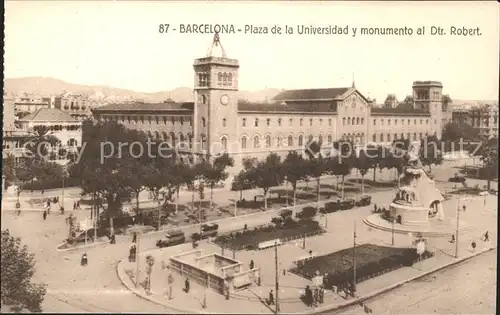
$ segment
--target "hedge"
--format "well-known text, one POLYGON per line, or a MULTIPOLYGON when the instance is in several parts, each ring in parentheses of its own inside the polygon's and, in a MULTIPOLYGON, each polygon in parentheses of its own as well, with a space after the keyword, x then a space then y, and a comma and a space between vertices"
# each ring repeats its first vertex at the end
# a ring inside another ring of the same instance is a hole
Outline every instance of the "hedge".
MULTIPOLYGON (((28 182, 21 185, 22 190, 32 190, 53 189, 57 189, 62 188, 62 179, 51 179, 47 180, 39 180, 32 182, 28 182)), ((65 187, 65 188, 70 187, 79 187, 81 184, 81 179, 77 178, 66 178, 64 183, 65 187)))

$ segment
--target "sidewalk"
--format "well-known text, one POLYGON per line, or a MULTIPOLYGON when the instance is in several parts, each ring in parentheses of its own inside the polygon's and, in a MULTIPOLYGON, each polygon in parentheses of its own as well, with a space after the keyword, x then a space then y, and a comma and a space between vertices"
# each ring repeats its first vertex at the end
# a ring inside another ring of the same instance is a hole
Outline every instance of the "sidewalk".
MULTIPOLYGON (((184 313, 237 313, 243 310, 248 313, 264 313, 269 314, 273 312, 273 306, 270 307, 263 302, 270 290, 274 289, 274 285, 265 285, 261 287, 254 285, 244 292, 233 294, 228 301, 221 295, 205 288, 191 281, 191 289, 189 293, 182 292, 184 282, 182 277, 174 272, 173 299, 169 300, 166 294, 166 281, 161 280, 167 278, 167 273, 160 268, 161 261, 165 261, 173 254, 191 250, 189 244, 163 250, 158 250, 141 253, 141 258, 150 253, 157 257, 154 272, 161 272, 161 276, 156 275, 152 279, 152 294, 146 294, 143 288, 136 289, 134 282, 129 275, 135 273, 135 263, 130 263, 126 260, 121 261, 117 267, 117 273, 124 286, 142 298, 175 310, 184 313), (206 293, 206 308, 202 308, 203 298, 206 293)), ((357 285, 357 297, 346 299, 341 295, 328 291, 325 295, 325 304, 317 308, 307 307, 299 298, 305 286, 289 287, 281 287, 281 298, 280 308, 282 313, 310 314, 343 308, 391 290, 429 274, 459 263, 493 249, 494 248, 486 243, 480 243, 475 253, 467 249, 460 250, 460 257, 456 259, 447 255, 437 252, 435 256, 411 267, 405 267, 362 282, 357 285)), ((143 266, 139 274, 144 275, 143 266)))

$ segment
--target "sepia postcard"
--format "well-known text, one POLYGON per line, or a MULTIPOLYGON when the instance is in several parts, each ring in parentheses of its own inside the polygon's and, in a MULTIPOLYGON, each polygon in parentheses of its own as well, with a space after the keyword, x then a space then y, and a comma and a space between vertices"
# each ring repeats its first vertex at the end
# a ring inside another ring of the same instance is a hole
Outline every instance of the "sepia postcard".
POLYGON ((6 1, 4 16, 3 129, 1 211, 1 313, 32 312, 57 313, 276 314, 496 314, 497 306, 499 47, 499 2, 285 1, 6 1))

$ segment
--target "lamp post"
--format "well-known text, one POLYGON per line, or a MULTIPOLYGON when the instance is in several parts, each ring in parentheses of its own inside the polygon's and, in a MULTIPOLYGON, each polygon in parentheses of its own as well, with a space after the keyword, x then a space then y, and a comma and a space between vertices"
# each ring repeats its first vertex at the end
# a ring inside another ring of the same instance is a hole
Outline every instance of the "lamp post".
POLYGON ((285 197, 286 207, 288 207, 288 186, 287 175, 284 176, 285 185, 285 189, 286 195, 285 197))
POLYGON ((276 241, 274 245, 275 253, 275 284, 276 298, 275 313, 278 314, 280 310, 279 301, 279 275, 278 256, 278 244, 276 241))
POLYGON ((459 233, 460 207, 460 196, 457 201, 457 207, 456 222, 456 226, 455 245, 455 258, 458 258, 458 253, 459 233))
POLYGON ((395 218, 392 218, 392 246, 394 246, 394 235, 395 231, 394 227, 395 223, 395 218))
POLYGON ((139 286, 139 260, 140 262, 139 255, 140 237, 140 230, 137 231, 136 248, 136 276, 135 287, 138 288, 139 286))
POLYGON ((356 236, 356 222, 354 222, 353 241, 353 288, 352 292, 353 296, 356 291, 356 236))
POLYGON ((65 186, 66 167, 67 166, 63 166, 62 171, 62 196, 60 206, 60 210, 62 214, 64 214, 64 210, 65 186))

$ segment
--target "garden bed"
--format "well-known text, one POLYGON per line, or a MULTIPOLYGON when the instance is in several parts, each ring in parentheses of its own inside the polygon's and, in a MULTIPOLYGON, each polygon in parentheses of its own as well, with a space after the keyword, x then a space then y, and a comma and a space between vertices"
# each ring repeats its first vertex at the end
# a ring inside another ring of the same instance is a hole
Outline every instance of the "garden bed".
MULTIPOLYGON (((356 247, 356 265, 357 283, 367 280, 374 277, 406 266, 410 266, 417 262, 419 258, 415 248, 399 248, 387 247, 370 244, 364 244, 356 247)), ((344 287, 348 283, 352 283, 353 273, 353 248, 348 248, 336 252, 321 256, 315 257, 303 262, 298 262, 296 267, 292 268, 290 272, 311 280, 318 272, 322 275, 326 275, 324 282, 326 288, 330 290, 333 286, 344 287)), ((422 255, 422 259, 431 258, 434 254, 427 251, 422 255)))
POLYGON ((447 194, 451 194, 456 195, 464 194, 477 196, 478 194, 486 190, 476 187, 463 187, 465 188, 461 188, 447 192, 447 194))
POLYGON ((325 232, 320 226, 318 221, 306 220, 295 221, 291 220, 287 223, 280 227, 273 224, 257 227, 253 229, 239 232, 232 232, 229 234, 219 236, 214 241, 215 244, 234 250, 241 250, 245 249, 250 250, 257 249, 259 243, 272 240, 279 239, 283 242, 289 241, 295 239, 317 235, 325 232))

